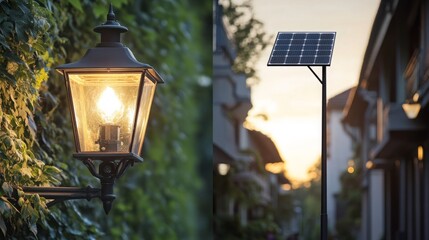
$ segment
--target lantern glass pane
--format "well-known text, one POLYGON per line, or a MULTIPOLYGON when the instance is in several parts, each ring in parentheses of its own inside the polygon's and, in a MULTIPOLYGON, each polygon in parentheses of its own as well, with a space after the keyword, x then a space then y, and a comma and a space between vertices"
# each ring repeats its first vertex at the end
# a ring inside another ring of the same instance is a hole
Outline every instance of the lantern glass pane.
POLYGON ((133 129, 139 85, 141 78, 141 72, 136 73, 129 72, 127 73, 69 73, 68 77, 70 90, 73 103, 74 117, 74 124, 77 131, 76 142, 76 147, 78 152, 129 152, 133 129))
POLYGON ((145 75, 142 93, 138 107, 138 111, 136 129, 133 141, 132 152, 139 155, 140 154, 144 139, 146 128, 147 127, 150 110, 156 87, 156 82, 152 81, 145 75))

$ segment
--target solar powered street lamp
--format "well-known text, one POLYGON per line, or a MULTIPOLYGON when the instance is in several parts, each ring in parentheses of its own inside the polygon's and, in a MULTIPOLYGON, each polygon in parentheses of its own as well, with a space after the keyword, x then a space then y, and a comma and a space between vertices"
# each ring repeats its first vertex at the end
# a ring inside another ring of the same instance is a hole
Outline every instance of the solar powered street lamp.
POLYGON ((121 26, 116 20, 111 4, 106 22, 94 28, 94 31, 101 34, 101 41, 95 48, 89 49, 79 61, 58 66, 57 70, 64 76, 70 108, 76 151, 73 157, 82 161, 93 175, 100 180, 101 189, 66 187, 23 187, 25 193, 36 193, 43 197, 54 200, 51 204, 60 201, 71 199, 89 199, 97 197, 102 200, 105 213, 109 212, 114 199, 113 188, 114 183, 124 172, 128 167, 143 160, 139 155, 141 151, 155 89, 158 83, 164 83, 159 75, 150 65, 137 61, 130 50, 120 42, 121 34, 129 30, 125 27, 121 26))
POLYGON ((327 223, 328 219, 327 212, 327 158, 326 131, 326 90, 327 86, 326 73, 326 67, 330 66, 336 34, 335 32, 278 32, 267 66, 307 66, 319 81, 322 86, 322 120, 321 173, 322 177, 321 192, 321 240, 327 240, 327 223), (317 75, 312 68, 312 66, 318 66, 322 67, 322 79, 317 75))

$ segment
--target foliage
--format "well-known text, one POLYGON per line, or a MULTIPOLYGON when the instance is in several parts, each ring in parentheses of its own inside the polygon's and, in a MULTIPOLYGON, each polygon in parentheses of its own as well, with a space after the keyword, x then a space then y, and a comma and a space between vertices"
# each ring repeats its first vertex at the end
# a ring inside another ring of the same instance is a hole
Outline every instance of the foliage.
MULTIPOLYGON (((227 199, 236 203, 237 205, 244 206, 250 211, 259 208, 261 211, 261 216, 249 218, 247 224, 243 226, 240 221, 240 216, 237 214, 233 216, 226 216, 221 213, 217 213, 214 217, 215 239, 229 240, 238 239, 264 239, 270 234, 277 237, 280 233, 280 229, 275 217, 277 212, 288 212, 288 210, 284 211, 281 207, 277 208, 261 205, 261 194, 262 186, 252 178, 244 176, 238 177, 242 174, 252 172, 267 181, 268 173, 264 172, 257 173, 248 169, 249 167, 247 162, 242 162, 236 161, 232 163, 227 175, 223 176, 215 172, 213 173, 214 179, 214 185, 213 194, 217 196, 218 200, 227 199)), ((262 158, 255 158, 255 166, 262 162, 262 158)))
POLYGON ((354 147, 354 155, 352 159, 356 160, 355 165, 355 171, 351 174, 346 171, 343 172, 340 178, 341 185, 341 189, 339 193, 338 200, 341 207, 338 222, 337 220, 336 226, 337 236, 341 239, 355 239, 355 237, 360 228, 361 222, 361 210, 362 192, 361 188, 362 174, 362 165, 360 161, 359 155, 360 149, 360 145, 358 142, 354 147))
MULTIPOLYGON (((54 165, 54 160, 62 153, 58 145, 49 143, 48 135, 59 135, 63 133, 53 122, 53 113, 58 103, 46 90, 49 71, 53 63, 61 59, 62 54, 54 55, 54 44, 64 41, 58 34, 58 26, 51 13, 47 8, 33 1, 2 1, 0 5, 1 10, 0 15, 0 96, 1 110, 0 115, 1 135, 0 154, 1 159, 0 170, 2 187, 0 205, 0 223, 2 235, 6 235, 10 238, 19 238, 37 236, 39 229, 37 224, 54 232, 48 222, 59 215, 50 215, 46 205, 46 200, 35 196, 27 196, 20 190, 20 186, 29 185, 35 185, 48 186, 58 184, 64 176, 58 167, 54 165), (13 188, 18 189, 17 195, 13 194, 13 188)), ((67 236, 71 232, 65 231, 63 236, 67 236)))
POLYGON ((214 239, 225 240, 239 240, 243 239, 250 240, 260 240, 267 239, 269 235, 275 239, 280 239, 280 229, 278 225, 272 219, 264 218, 257 219, 250 221, 247 225, 243 226, 240 223, 238 218, 236 217, 220 216, 222 217, 216 217, 214 223, 216 231, 214 239))
POLYGON ((203 27, 202 22, 211 12, 211 4, 195 3, 198 1, 132 1, 122 0, 113 2, 117 18, 131 30, 125 36, 123 42, 132 49, 138 60, 151 63, 166 79, 166 84, 159 87, 153 107, 143 154, 146 163, 131 168, 117 184, 116 191, 118 197, 109 216, 104 218, 100 203, 94 204, 79 201, 59 204, 48 210, 45 199, 23 194, 19 187, 25 185, 98 185, 78 161, 70 160, 73 149, 72 138, 64 87, 60 75, 51 71, 54 66, 79 59, 87 49, 96 45, 98 37, 91 29, 103 22, 107 11, 107 1, 72 0, 66 1, 27 1, 0 1, 0 158, 0 182, 2 186, 0 204, 0 230, 10 239, 34 238, 65 239, 87 239, 100 238, 104 231, 110 238, 137 239, 196 239, 211 230, 205 225, 206 232, 198 232, 199 221, 207 223, 197 212, 197 192, 201 185, 200 177, 196 174, 198 160, 207 160, 211 155, 200 145, 211 140, 211 136, 198 121, 212 119, 209 112, 199 115, 199 110, 211 99, 209 88, 197 85, 197 80, 202 75, 210 76, 210 48, 203 44, 208 40, 200 38, 203 27), (204 7, 196 11, 193 5, 204 7), (13 194, 12 188, 18 189, 17 195, 13 194))
POLYGON ((250 83, 257 83, 259 79, 255 69, 255 65, 265 47, 266 48, 272 37, 266 34, 263 23, 255 18, 252 5, 251 0, 247 0, 243 2, 237 3, 233 0, 226 0, 228 1, 223 1, 224 13, 228 23, 229 31, 230 32, 237 51, 237 56, 234 62, 233 69, 238 73, 245 73, 250 83))
POLYGON ((308 175, 310 176, 310 180, 301 187, 294 192, 294 197, 299 205, 297 206, 301 208, 301 214, 299 221, 300 229, 299 234, 300 238, 309 240, 314 239, 318 239, 320 235, 320 218, 321 184, 321 168, 320 161, 317 161, 308 171, 308 175))

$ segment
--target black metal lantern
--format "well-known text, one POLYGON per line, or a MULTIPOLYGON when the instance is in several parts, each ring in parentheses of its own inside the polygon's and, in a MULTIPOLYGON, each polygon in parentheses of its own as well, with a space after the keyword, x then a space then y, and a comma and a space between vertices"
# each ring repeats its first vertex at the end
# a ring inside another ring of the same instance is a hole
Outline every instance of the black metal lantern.
POLYGON ((64 75, 71 108, 72 121, 74 132, 76 149, 77 153, 73 156, 79 159, 93 158, 103 160, 112 156, 129 158, 138 161, 143 161, 139 156, 142 145, 151 105, 157 83, 162 83, 163 81, 156 71, 150 66, 137 61, 130 50, 120 43, 120 34, 127 31, 126 27, 120 25, 116 19, 111 6, 106 22, 99 26, 95 27, 94 31, 101 34, 101 42, 95 48, 89 49, 82 59, 76 62, 62 65, 56 68, 64 75))
POLYGON ((99 197, 103 202, 104 210, 108 213, 115 198, 113 194, 113 185, 116 179, 122 175, 126 168, 136 162, 144 161, 139 155, 141 151, 150 110, 156 86, 164 81, 150 65, 137 61, 130 50, 120 43, 121 34, 129 30, 125 27, 121 26, 116 20, 111 4, 105 23, 94 28, 94 31, 101 34, 101 42, 94 48, 88 50, 81 60, 59 66, 55 69, 64 75, 70 107, 76 150, 73 157, 82 161, 94 176, 100 179, 102 189, 82 188, 84 189, 70 188, 64 193, 65 188, 46 188, 28 187, 23 190, 27 192, 37 193, 45 197, 58 200, 99 197))

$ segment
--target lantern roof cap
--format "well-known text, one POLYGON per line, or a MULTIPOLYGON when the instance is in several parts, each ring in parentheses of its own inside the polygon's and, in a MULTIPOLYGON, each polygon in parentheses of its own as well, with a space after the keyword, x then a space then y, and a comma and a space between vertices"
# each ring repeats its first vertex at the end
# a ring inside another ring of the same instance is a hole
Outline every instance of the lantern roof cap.
POLYGON ((81 72, 87 72, 92 71, 96 72, 103 71, 142 71, 147 70, 158 83, 162 83, 164 82, 160 75, 156 72, 154 68, 148 64, 139 62, 134 56, 130 49, 120 43, 120 34, 129 30, 125 27, 120 25, 116 20, 112 5, 110 3, 109 11, 106 22, 94 28, 94 31, 101 34, 101 42, 94 48, 88 49, 84 56, 78 61, 61 65, 55 69, 62 73, 66 71, 81 72))
POLYGON ((163 83, 164 81, 154 68, 148 64, 137 61, 134 56, 132 52, 126 47, 96 47, 88 50, 84 56, 78 61, 61 65, 55 68, 61 73, 66 72, 88 72, 92 71, 95 72, 132 71, 143 71, 147 70, 158 83, 163 83))
POLYGON ((116 19, 115 13, 114 13, 113 9, 112 4, 110 4, 106 22, 92 29, 96 32, 101 34, 101 43, 98 45, 107 45, 102 43, 118 43, 116 45, 120 44, 120 34, 129 31, 126 27, 121 25, 116 19))

